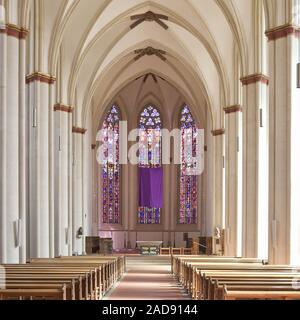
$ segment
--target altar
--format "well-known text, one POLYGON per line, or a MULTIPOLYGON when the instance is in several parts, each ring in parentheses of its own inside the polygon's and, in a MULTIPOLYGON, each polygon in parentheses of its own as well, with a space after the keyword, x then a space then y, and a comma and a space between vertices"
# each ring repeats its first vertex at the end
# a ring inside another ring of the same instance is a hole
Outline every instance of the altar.
POLYGON ((163 242, 164 241, 136 241, 136 245, 139 250, 140 254, 145 255, 159 255, 160 251, 161 246, 162 248, 163 242))

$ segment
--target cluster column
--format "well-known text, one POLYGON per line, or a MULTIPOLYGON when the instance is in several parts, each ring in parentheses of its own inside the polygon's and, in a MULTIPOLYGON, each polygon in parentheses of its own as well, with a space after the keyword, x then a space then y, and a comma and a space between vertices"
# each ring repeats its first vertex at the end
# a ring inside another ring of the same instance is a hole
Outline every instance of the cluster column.
POLYGON ((239 214, 241 211, 241 202, 239 198, 239 191, 242 187, 239 178, 242 173, 239 164, 239 158, 242 152, 241 148, 241 127, 242 107, 239 105, 235 105, 224 108, 226 116, 226 191, 226 200, 225 219, 226 239, 225 248, 226 256, 240 256, 241 234, 241 215, 239 214))
POLYGON ((293 25, 282 25, 266 32, 269 42, 270 96, 270 117, 269 121, 270 131, 270 155, 269 164, 270 170, 269 187, 270 191, 269 202, 269 259, 270 263, 282 264, 300 264, 300 198, 299 194, 300 186, 300 172, 299 168, 300 158, 299 128, 300 118, 300 111, 299 107, 300 95, 300 89, 297 89, 297 76, 296 67, 299 60, 299 44, 300 28, 293 25))
POLYGON ((71 209, 69 206, 69 164, 69 151, 71 143, 69 132, 70 123, 72 122, 72 115, 73 107, 58 103, 54 107, 54 151, 54 165, 55 171, 54 184, 55 206, 54 204, 55 246, 55 255, 58 256, 63 255, 63 256, 72 254, 71 246, 72 242, 71 238, 72 228, 71 209))
POLYGON ((72 244, 73 254, 81 255, 85 252, 84 243, 84 237, 83 230, 85 230, 85 214, 83 211, 83 153, 83 141, 85 134, 87 130, 82 128, 77 127, 73 127, 72 131, 73 133, 73 205, 72 228, 72 244))
POLYGON ((51 199, 51 192, 52 192, 50 175, 51 161, 51 155, 50 153, 52 140, 51 133, 52 131, 50 117, 50 112, 53 112, 51 107, 52 103, 53 85, 56 79, 50 75, 37 72, 27 76, 26 81, 28 88, 29 139, 29 213, 30 257, 37 257, 37 258, 53 256, 53 213, 51 199))
POLYGON ((25 155, 26 149, 24 142, 25 118, 25 101, 24 97, 25 77, 25 39, 28 31, 15 25, 7 24, 0 27, 0 106, 0 201, 0 262, 5 263, 17 263, 26 261, 26 244, 24 240, 26 228, 26 196, 25 183, 26 167, 25 163, 26 159, 25 155))
POLYGON ((244 257, 254 258, 258 257, 265 258, 260 256, 260 251, 263 252, 260 247, 267 243, 267 239, 262 238, 267 235, 267 223, 263 221, 263 216, 267 216, 267 212, 260 211, 260 201, 268 201, 263 197, 259 198, 260 190, 260 180, 268 180, 267 172, 260 172, 260 167, 259 160, 261 155, 259 150, 260 136, 261 110, 266 110, 269 78, 262 74, 254 74, 242 78, 241 81, 243 85, 243 229, 243 245, 242 252, 244 257))
POLYGON ((208 235, 213 235, 215 227, 222 229, 224 222, 223 211, 223 194, 224 190, 223 189, 224 183, 223 178, 224 180, 224 153, 223 149, 224 145, 224 141, 225 129, 212 130, 214 149, 214 201, 213 199, 214 205, 214 221, 211 226, 212 229, 208 235))

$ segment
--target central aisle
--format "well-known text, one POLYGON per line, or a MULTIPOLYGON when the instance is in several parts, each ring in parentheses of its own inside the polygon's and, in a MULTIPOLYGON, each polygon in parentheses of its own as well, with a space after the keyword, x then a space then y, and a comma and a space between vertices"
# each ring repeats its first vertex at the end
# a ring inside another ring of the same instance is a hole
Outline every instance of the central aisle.
POLYGON ((176 282, 171 273, 170 258, 158 256, 151 257, 137 256, 131 256, 126 258, 126 273, 122 279, 110 293, 105 298, 105 300, 190 300, 188 296, 180 286, 176 282))

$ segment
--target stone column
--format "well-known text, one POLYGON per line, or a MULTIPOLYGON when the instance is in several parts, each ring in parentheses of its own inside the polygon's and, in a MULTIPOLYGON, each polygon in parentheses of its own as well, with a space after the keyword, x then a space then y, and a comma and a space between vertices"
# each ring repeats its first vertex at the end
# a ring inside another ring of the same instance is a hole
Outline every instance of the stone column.
POLYGON ((239 171, 239 153, 241 153, 240 144, 241 137, 240 136, 241 117, 242 107, 239 105, 235 105, 224 108, 226 116, 226 198, 225 221, 226 237, 225 250, 226 256, 239 256, 238 252, 239 230, 241 217, 239 217, 238 189, 240 187, 238 176, 243 173, 239 171))
MULTIPOLYGON (((92 146, 92 142, 95 142, 92 139, 92 130, 89 130, 86 135, 84 140, 83 151, 83 156, 84 160, 83 165, 83 209, 85 217, 84 218, 85 231, 84 232, 86 236, 92 236, 93 222, 92 211, 93 193, 93 189, 92 187, 93 183, 93 179, 90 177, 93 177, 93 158, 94 154, 92 146)), ((92 122, 92 117, 90 112, 87 121, 90 125, 92 122)))
POLYGON ((56 155, 54 151, 55 150, 54 123, 54 113, 51 107, 54 105, 56 90, 56 86, 51 85, 49 88, 49 257, 55 257, 55 179, 56 175, 55 164, 56 155))
POLYGON ((93 198, 92 202, 93 208, 92 207, 93 217, 92 236, 98 236, 99 232, 100 219, 99 216, 100 216, 97 201, 98 203, 98 197, 97 197, 100 187, 100 181, 98 169, 98 165, 100 168, 100 164, 98 164, 97 159, 96 152, 97 154, 97 144, 92 144, 93 157, 92 160, 93 164, 92 173, 92 180, 93 186, 92 190, 93 194, 93 198))
POLYGON ((54 107, 54 129, 54 139, 55 169, 55 186, 54 190, 55 196, 55 215, 54 213, 55 221, 55 256, 64 255, 62 256, 69 255, 69 247, 71 227, 69 224, 69 207, 68 198, 69 194, 68 190, 69 158, 69 123, 71 120, 72 111, 73 111, 72 107, 57 103, 54 107))
POLYGON ((224 154, 223 150, 225 129, 212 130, 214 150, 214 208, 213 213, 214 211, 213 222, 210 226, 211 230, 207 230, 208 236, 212 236, 216 227, 222 229, 224 221, 223 220, 223 185, 224 163, 224 154))
POLYGON ((7 71, 7 36, 6 29, 0 29, 0 90, 0 263, 4 263, 7 262, 6 247, 6 149, 5 151, 6 145, 6 93, 7 71))
POLYGON ((242 251, 244 257, 255 258, 259 256, 259 246, 263 244, 260 238, 263 234, 259 233, 260 227, 260 215, 265 214, 259 211, 259 138, 260 116, 260 109, 265 109, 266 105, 266 99, 269 80, 264 74, 254 74, 242 78, 241 81, 243 85, 243 246, 242 251))
POLYGON ((27 186, 28 172, 28 163, 27 159, 28 149, 27 145, 28 127, 28 117, 26 102, 26 86, 25 82, 26 66, 26 44, 25 37, 28 32, 21 31, 19 45, 19 114, 19 175, 19 217, 21 222, 19 226, 20 230, 20 263, 26 263, 26 243, 27 215, 27 208, 28 190, 27 186))
POLYGON ((6 203, 5 213, 6 215, 6 239, 7 243, 6 248, 7 249, 6 256, 8 262, 19 262, 19 249, 17 246, 16 240, 17 234, 16 225, 19 219, 19 200, 18 196, 19 192, 19 136, 18 132, 19 118, 19 103, 18 99, 19 89, 19 39, 8 34, 7 41, 7 76, 6 113, 6 140, 5 144, 6 166, 6 191, 5 189, 6 203))
POLYGON ((0 34, 0 65, 1 69, 0 82, 0 101, 1 105, 0 112, 0 196, 0 219, 1 223, 0 238, 0 261, 3 263, 15 263, 24 262, 26 254, 25 229, 26 222, 25 211, 25 191, 24 187, 25 183, 25 148, 23 138, 25 125, 24 120, 25 108, 24 97, 25 75, 25 55, 24 40, 27 34, 27 31, 15 25, 9 24, 1 25, 0 34), (23 192, 22 196, 19 192, 23 192))
MULTIPOLYGON (((179 165, 175 164, 175 159, 174 159, 170 165, 170 184, 168 185, 170 197, 171 197, 170 206, 170 222, 168 228, 170 230, 169 235, 169 243, 166 245, 172 246, 176 245, 173 243, 175 238, 174 231, 176 230, 179 213, 179 195, 180 197, 179 190, 179 165)), ((175 158, 175 157, 172 153, 172 158, 175 158)))
POLYGON ((205 134, 206 147, 205 158, 204 184, 205 184, 204 192, 205 206, 205 211, 202 217, 202 221, 203 226, 201 235, 206 236, 210 235, 213 229, 214 204, 214 162, 213 164, 214 158, 214 141, 215 137, 211 134, 212 128, 210 119, 207 115, 207 126, 205 134))
MULTIPOLYGON (((171 211, 171 207, 172 199, 176 193, 171 193, 170 191, 171 187, 171 165, 163 165, 163 208, 164 208, 162 213, 161 222, 163 230, 170 230, 171 221, 172 215, 174 215, 176 220, 177 217, 176 215, 178 211, 171 211)), ((163 242, 164 240, 163 246, 167 246, 168 244, 168 239, 162 238, 163 242)))
POLYGON ((270 193, 269 196, 269 259, 270 263, 281 264, 287 264, 291 263, 296 264, 300 264, 300 198, 299 194, 300 186, 300 172, 299 168, 300 158, 299 130, 300 116, 299 108, 300 94, 299 89, 296 88, 296 65, 299 61, 298 48, 300 31, 299 27, 292 25, 282 25, 266 32, 269 42, 270 95, 270 111, 269 128, 270 132, 269 149, 270 153, 269 162, 270 171, 269 184, 270 193))
POLYGON ((205 166, 204 171, 201 177, 201 182, 200 186, 201 192, 201 197, 198 193, 198 204, 201 209, 200 215, 198 215, 200 235, 205 235, 206 233, 206 228, 207 200, 206 194, 207 192, 207 170, 208 172, 207 163, 207 159, 208 151, 207 140, 204 149, 205 147, 205 155, 204 153, 205 159, 205 166))
MULTIPOLYGON (((127 248, 130 235, 129 234, 129 227, 130 223, 129 212, 130 212, 129 207, 129 196, 131 192, 128 185, 129 183, 129 166, 127 165, 121 165, 121 178, 122 176, 121 183, 121 193, 122 213, 122 223, 124 230, 127 230, 125 236, 126 237, 125 248, 127 248)), ((97 220, 97 225, 99 225, 98 221, 97 220)))
POLYGON ((86 250, 83 246, 84 242, 84 234, 80 237, 78 236, 78 232, 81 227, 84 230, 83 194, 82 186, 83 184, 83 169, 82 160, 83 142, 84 136, 87 130, 82 128, 73 127, 72 131, 73 133, 73 205, 72 230, 73 238, 73 253, 81 255, 86 250))
POLYGON ((73 203, 74 199, 73 192, 73 171, 75 162, 73 150, 73 127, 72 120, 69 121, 68 130, 68 139, 69 143, 68 158, 68 209, 69 207, 68 216, 68 224, 70 235, 68 250, 70 256, 73 252, 73 203))
POLYGON ((129 226, 130 236, 129 240, 131 243, 131 248, 135 248, 136 242, 136 236, 133 231, 136 231, 138 227, 138 173, 138 166, 133 164, 129 164, 129 181, 128 186, 130 191, 129 194, 129 226))
POLYGON ((29 139, 29 197, 30 203, 29 207, 30 215, 30 257, 50 257, 51 245, 50 240, 51 220, 49 206, 50 208, 50 182, 49 175, 50 163, 49 158, 50 129, 49 125, 50 99, 50 86, 53 86, 55 80, 52 76, 38 72, 26 76, 28 88, 28 99, 30 126, 29 139))

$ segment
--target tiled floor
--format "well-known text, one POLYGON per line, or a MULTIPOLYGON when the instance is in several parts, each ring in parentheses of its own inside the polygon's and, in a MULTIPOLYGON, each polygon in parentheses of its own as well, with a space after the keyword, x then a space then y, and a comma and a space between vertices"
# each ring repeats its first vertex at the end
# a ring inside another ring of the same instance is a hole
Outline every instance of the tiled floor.
POLYGON ((177 283, 171 274, 170 258, 166 257, 147 257, 134 256, 126 258, 127 273, 124 276, 121 282, 116 285, 116 286, 105 299, 108 300, 189 300, 189 298, 181 287, 177 283))

